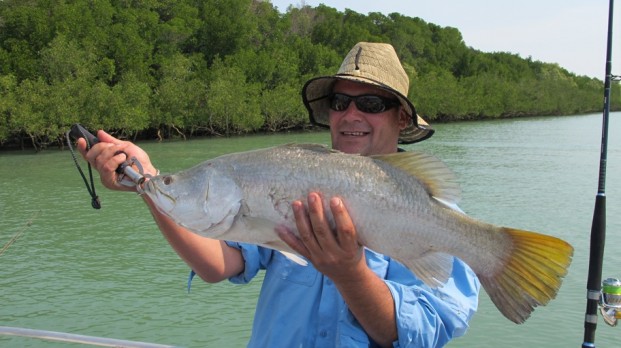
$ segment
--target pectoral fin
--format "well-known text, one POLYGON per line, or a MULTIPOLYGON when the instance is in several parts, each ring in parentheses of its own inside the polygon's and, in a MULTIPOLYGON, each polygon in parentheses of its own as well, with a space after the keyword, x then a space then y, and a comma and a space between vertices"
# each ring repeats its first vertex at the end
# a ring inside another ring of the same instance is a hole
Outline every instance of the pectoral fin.
POLYGON ((281 240, 275 240, 266 243, 262 243, 261 246, 279 251, 287 258, 293 262, 302 266, 307 266, 309 262, 299 255, 293 252, 284 250, 291 250, 288 245, 281 240))
POLYGON ((283 251, 279 251, 284 255, 290 260, 302 266, 306 266, 308 265, 308 261, 305 260, 305 259, 298 255, 293 253, 283 251))
POLYGON ((436 252, 430 252, 417 259, 405 261, 400 261, 403 263, 422 281, 429 286, 434 288, 443 285, 448 279, 452 271, 454 257, 448 254, 436 252))

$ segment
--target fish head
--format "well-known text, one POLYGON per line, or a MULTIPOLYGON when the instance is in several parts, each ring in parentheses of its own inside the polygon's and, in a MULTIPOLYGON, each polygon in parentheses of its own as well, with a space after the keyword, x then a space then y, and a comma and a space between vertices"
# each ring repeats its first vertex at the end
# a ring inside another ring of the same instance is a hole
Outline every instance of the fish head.
POLYGON ((149 197, 160 212, 169 217, 176 223, 194 232, 204 236, 214 238, 228 230, 231 226, 240 209, 243 196, 240 188, 233 180, 214 169, 200 167, 196 167, 176 174, 160 175, 152 178, 144 185, 144 193, 149 197))

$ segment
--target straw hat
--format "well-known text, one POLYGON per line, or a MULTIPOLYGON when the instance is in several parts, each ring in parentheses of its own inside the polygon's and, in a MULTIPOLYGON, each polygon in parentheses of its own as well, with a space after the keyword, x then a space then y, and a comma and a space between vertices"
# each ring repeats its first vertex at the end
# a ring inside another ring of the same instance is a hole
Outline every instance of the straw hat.
POLYGON ((392 45, 383 43, 376 43, 360 42, 353 47, 344 60, 336 75, 313 78, 306 83, 302 90, 303 101, 309 112, 311 124, 328 127, 329 123, 329 102, 328 97, 331 92, 336 80, 348 80, 376 86, 389 92, 396 96, 411 120, 410 124, 400 132, 399 143, 407 144, 425 140, 435 132, 416 112, 414 105, 407 98, 409 87, 409 79, 392 45))

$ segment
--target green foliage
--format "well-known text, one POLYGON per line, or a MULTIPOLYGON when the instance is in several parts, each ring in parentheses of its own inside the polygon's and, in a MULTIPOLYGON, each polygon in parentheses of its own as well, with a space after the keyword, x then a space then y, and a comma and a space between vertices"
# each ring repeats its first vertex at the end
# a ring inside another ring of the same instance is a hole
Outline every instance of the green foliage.
POLYGON ((15 91, 17 87, 17 83, 16 78, 12 75, 1 75, 0 78, 0 144, 1 144, 8 140, 10 136, 17 131, 13 128, 12 120, 17 104, 16 95, 15 91))
POLYGON ((260 92, 260 85, 257 83, 248 82, 244 73, 236 66, 227 66, 219 61, 216 61, 212 68, 212 77, 207 92, 207 110, 209 114, 207 126, 214 133, 227 135, 254 131, 260 128, 263 122, 260 112, 259 98, 260 92))
POLYGON ((184 130, 192 132, 194 127, 200 127, 204 112, 206 93, 206 86, 199 74, 202 55, 188 57, 179 53, 163 61, 159 70, 160 74, 159 83, 153 96, 152 104, 154 108, 149 126, 168 133, 173 129, 185 137, 184 130))
POLYGON ((251 0, 206 0, 202 1, 197 1, 199 7, 201 19, 201 25, 196 34, 198 47, 199 52, 203 53, 208 62, 212 62, 217 56, 226 56, 246 47, 251 46, 253 38, 258 38, 260 35, 255 21, 255 17, 251 10, 251 0))
POLYGON ((264 90, 259 100, 261 108, 261 112, 264 116, 264 126, 266 130, 274 132, 287 129, 296 128, 305 123, 308 119, 306 108, 299 102, 300 94, 298 85, 293 85, 281 84, 270 90, 264 90))
MULTIPOLYGON (((466 46, 458 29, 440 26, 396 13, 386 15, 379 13, 362 14, 349 10, 341 12, 326 5, 290 7, 282 14, 267 0, 100 0, 96 1, 0 0, 0 146, 29 142, 37 149, 60 143, 71 124, 78 122, 93 130, 103 128, 126 137, 135 137, 140 134, 156 134, 161 138, 214 134, 227 135, 261 131, 275 132, 307 126, 307 114, 300 97, 301 86, 310 77, 333 74, 350 48, 358 41, 390 42, 395 47, 410 78, 410 95, 420 114, 431 120, 450 120, 531 115, 556 115, 601 111, 603 84, 600 80, 572 74, 556 64, 544 63, 505 52, 485 53, 466 46)), ((613 82, 611 104, 613 110, 621 109, 620 85, 613 82)))

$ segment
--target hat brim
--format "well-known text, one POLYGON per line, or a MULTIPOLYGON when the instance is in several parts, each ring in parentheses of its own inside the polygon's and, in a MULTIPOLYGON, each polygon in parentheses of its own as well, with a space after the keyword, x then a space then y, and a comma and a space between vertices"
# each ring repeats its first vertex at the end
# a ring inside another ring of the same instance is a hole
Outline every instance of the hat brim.
POLYGON ((372 85, 382 89, 396 96, 405 110, 411 121, 406 128, 400 131, 399 140, 399 144, 408 144, 418 142, 426 139, 432 136, 434 132, 433 128, 421 117, 417 114, 414 106, 407 97, 389 87, 376 81, 363 77, 348 75, 339 74, 332 76, 327 76, 317 77, 307 81, 302 90, 303 101, 309 113, 310 122, 314 125, 325 127, 329 127, 329 102, 328 97, 332 90, 334 83, 338 80, 347 80, 372 85))

